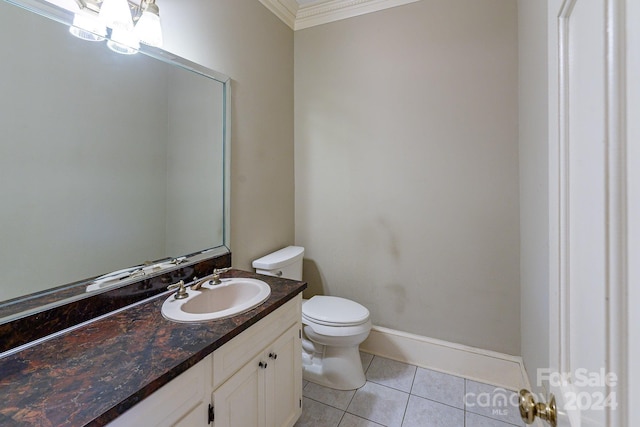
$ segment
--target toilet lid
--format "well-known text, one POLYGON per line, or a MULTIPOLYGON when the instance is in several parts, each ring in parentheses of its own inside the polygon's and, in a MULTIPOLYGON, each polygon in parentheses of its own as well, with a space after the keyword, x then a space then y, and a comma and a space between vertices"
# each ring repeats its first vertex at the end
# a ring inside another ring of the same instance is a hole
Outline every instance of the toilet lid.
POLYGON ((320 324, 327 325, 349 326, 362 324, 369 320, 370 313, 367 308, 353 301, 339 297, 329 296, 315 296, 302 305, 302 311, 303 317, 320 324))

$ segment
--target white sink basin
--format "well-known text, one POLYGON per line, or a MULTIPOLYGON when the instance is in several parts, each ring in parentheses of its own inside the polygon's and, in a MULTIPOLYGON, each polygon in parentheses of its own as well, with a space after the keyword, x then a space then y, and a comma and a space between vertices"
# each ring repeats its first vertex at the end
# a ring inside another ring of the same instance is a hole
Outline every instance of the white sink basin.
POLYGON ((178 322, 199 322, 227 318, 248 311, 261 304, 270 296, 271 288, 267 283, 260 280, 247 278, 233 278, 229 279, 222 279, 222 284, 214 285, 207 282, 198 290, 187 289, 189 296, 183 299, 175 299, 174 293, 162 304, 162 315, 167 319, 178 322))

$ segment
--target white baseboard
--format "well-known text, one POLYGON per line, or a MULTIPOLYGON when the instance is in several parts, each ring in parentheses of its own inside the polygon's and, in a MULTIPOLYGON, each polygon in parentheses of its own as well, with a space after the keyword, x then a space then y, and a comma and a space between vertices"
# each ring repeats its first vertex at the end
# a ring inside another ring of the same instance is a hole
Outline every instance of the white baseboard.
POLYGON ((454 375, 516 391, 525 388, 530 389, 529 380, 521 357, 514 356, 467 346, 381 327, 373 326, 368 338, 360 345, 360 349, 365 352, 406 363, 454 375))

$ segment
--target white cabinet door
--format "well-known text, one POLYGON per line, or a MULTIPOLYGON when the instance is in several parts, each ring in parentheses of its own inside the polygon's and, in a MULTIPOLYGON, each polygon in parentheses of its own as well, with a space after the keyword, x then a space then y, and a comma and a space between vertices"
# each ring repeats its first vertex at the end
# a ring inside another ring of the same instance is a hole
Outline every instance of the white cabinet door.
POLYGON ((259 354, 213 392, 214 422, 214 427, 261 427, 266 425, 265 413, 264 384, 265 380, 263 355, 259 354))
POLYGON ((203 398, 191 411, 186 414, 184 414, 182 418, 175 423, 172 427, 187 427, 208 426, 208 401, 205 402, 203 398))
POLYGON ((266 378, 265 384, 267 388, 266 392, 267 426, 272 427, 292 427, 301 414, 302 384, 301 349, 300 326, 296 324, 289 329, 269 347, 267 354, 268 365, 265 370, 266 378))
POLYGON ((300 324, 296 323, 213 392, 213 399, 215 427, 292 427, 301 414, 302 383, 300 324))

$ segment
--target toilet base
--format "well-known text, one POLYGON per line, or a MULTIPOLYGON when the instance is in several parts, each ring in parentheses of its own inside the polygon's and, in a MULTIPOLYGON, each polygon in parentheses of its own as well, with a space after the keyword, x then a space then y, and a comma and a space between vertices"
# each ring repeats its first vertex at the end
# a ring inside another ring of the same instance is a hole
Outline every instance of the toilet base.
POLYGON ((353 390, 361 387, 365 384, 366 380, 361 361, 358 346, 342 347, 321 346, 317 344, 307 341, 307 345, 303 345, 303 379, 329 388, 340 390, 353 390), (316 351, 311 351, 309 344, 312 344, 316 351), (317 347, 323 347, 321 350, 317 347))

